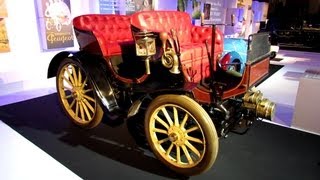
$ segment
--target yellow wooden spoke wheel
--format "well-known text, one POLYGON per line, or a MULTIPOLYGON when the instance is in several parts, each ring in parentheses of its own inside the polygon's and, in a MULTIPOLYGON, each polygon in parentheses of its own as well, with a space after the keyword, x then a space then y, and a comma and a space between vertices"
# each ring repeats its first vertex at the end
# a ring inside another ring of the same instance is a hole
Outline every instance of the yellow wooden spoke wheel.
POLYGON ((218 150, 218 138, 216 130, 210 117, 204 109, 197 103, 189 97, 182 95, 161 95, 153 100, 148 107, 145 118, 145 131, 148 142, 156 157, 173 170, 184 175, 194 175, 199 174, 209 169, 213 164, 216 158, 218 150))
POLYGON ((92 128, 96 126, 101 122, 103 115, 103 111, 99 103, 99 99, 96 95, 90 78, 79 63, 74 61, 70 59, 65 59, 59 66, 56 79, 56 83, 57 91, 60 103, 62 107, 68 116, 73 122, 82 127, 87 128, 92 128))

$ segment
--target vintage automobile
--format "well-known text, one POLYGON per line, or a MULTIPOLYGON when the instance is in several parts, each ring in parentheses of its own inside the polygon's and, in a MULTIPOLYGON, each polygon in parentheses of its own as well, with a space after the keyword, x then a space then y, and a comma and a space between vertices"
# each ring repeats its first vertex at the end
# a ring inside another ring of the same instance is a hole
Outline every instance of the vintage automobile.
POLYGON ((214 25, 193 26, 189 14, 176 11, 141 11, 131 15, 91 14, 78 16, 73 19, 74 31, 81 50, 74 52, 63 51, 54 56, 48 68, 48 78, 55 77, 58 97, 62 107, 69 118, 77 125, 84 128, 93 128, 98 125, 106 114, 119 114, 129 120, 138 114, 144 114, 144 133, 151 150, 158 159, 177 173, 190 176, 202 173, 211 168, 217 156, 220 137, 226 137, 229 132, 244 133, 256 119, 271 119, 274 113, 275 104, 264 97, 254 86, 268 75, 270 46, 267 33, 252 34, 248 40, 248 47, 246 61, 234 63, 230 61, 228 53, 223 56, 223 33, 214 25), (241 74, 237 68, 225 68, 225 66, 239 66, 244 68, 241 74))

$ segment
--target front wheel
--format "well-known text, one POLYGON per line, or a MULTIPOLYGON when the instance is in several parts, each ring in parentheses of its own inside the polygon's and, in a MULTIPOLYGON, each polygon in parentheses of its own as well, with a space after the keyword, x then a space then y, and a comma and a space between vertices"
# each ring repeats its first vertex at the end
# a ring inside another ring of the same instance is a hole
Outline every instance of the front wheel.
POLYGON ((199 174, 208 170, 213 164, 217 156, 218 150, 218 138, 216 130, 210 117, 204 109, 197 103, 189 97, 182 95, 161 95, 153 100, 148 107, 145 118, 145 130, 147 139, 150 146, 156 157, 166 165, 177 173, 189 176, 199 174))
POLYGON ((73 60, 66 58, 60 65, 58 69, 56 80, 56 84, 59 101, 63 109, 67 115, 73 122, 81 127, 88 128, 92 128, 98 125, 101 121, 104 113, 99 103, 99 100, 96 94, 93 86, 92 81, 86 72, 81 65, 81 64, 73 60))

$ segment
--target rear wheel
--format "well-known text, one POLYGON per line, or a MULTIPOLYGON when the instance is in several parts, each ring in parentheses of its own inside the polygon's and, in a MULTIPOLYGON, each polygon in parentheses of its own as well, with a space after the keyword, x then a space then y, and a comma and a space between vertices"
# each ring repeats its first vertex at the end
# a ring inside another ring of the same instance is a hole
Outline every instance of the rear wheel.
POLYGON ((216 158, 218 150, 218 139, 216 130, 211 119, 207 113, 198 103, 186 96, 182 95, 162 95, 153 100, 148 107, 145 118, 145 130, 147 139, 150 146, 157 158, 170 168, 178 173, 189 176, 199 174, 209 169, 213 164, 216 158))
POLYGON ((59 101, 63 109, 69 118, 76 124, 81 127, 88 128, 92 128, 96 126, 101 122, 103 115, 103 111, 99 103, 99 100, 93 88, 92 81, 81 65, 77 62, 73 60, 69 59, 65 59, 60 65, 58 69, 56 80, 56 84, 59 101))

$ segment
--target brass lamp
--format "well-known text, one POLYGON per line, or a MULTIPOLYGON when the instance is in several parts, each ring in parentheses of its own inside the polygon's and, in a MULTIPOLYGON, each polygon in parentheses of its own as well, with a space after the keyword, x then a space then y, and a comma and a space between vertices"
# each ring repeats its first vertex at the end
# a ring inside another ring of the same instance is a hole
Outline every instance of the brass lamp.
POLYGON ((144 57, 145 64, 146 70, 146 74, 150 74, 150 58, 151 56, 156 54, 156 51, 155 38, 153 33, 144 31, 134 33, 136 51, 136 55, 139 56, 144 57))

